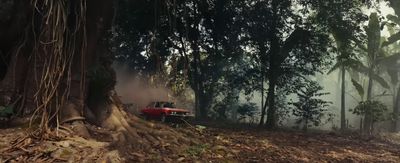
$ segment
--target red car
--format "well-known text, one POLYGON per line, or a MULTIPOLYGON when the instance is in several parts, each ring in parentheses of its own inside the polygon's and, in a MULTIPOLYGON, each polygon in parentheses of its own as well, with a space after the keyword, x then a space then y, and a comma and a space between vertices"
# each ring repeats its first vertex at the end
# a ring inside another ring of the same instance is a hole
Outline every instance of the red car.
POLYGON ((190 112, 189 110, 181 109, 175 107, 174 103, 170 102, 167 102, 160 101, 156 102, 151 102, 148 106, 141 110, 141 114, 147 119, 158 119, 163 122, 174 120, 186 119, 193 116, 190 112))

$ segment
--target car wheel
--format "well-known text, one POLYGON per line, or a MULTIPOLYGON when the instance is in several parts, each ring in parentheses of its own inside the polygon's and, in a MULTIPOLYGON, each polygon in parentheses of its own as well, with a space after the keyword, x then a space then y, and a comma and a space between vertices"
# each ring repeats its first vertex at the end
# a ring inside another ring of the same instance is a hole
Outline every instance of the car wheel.
POLYGON ((144 119, 148 121, 149 119, 150 121, 150 117, 147 115, 143 115, 144 119))
POLYGON ((162 114, 160 118, 160 121, 164 123, 165 121, 166 123, 166 115, 164 114, 162 114))

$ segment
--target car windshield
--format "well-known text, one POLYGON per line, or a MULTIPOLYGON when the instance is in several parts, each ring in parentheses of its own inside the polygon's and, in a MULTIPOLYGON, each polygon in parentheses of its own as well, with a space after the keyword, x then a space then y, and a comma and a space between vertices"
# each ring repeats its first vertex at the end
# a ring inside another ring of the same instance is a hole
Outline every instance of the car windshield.
POLYGON ((170 102, 165 102, 163 106, 164 107, 171 108, 175 108, 175 107, 174 103, 170 102))

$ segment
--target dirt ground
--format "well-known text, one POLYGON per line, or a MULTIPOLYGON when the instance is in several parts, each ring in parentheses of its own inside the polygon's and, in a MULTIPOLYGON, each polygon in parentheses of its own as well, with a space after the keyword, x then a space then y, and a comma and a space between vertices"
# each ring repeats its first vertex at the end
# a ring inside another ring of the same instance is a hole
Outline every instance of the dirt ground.
POLYGON ((333 133, 307 133, 291 131, 262 131, 254 129, 226 129, 203 126, 182 126, 173 128, 188 137, 199 140, 202 143, 194 144, 182 144, 182 148, 178 149, 174 149, 168 148, 168 143, 161 146, 154 146, 151 151, 126 151, 122 152, 109 141, 100 135, 105 132, 99 128, 95 129, 100 132, 91 134, 97 135, 100 139, 85 139, 78 137, 66 137, 52 140, 40 141, 28 137, 24 129, 17 128, 7 129, 0 129, 0 162, 319 162, 400 162, 400 144, 396 143, 400 141, 400 134, 385 135, 385 139, 379 138, 362 138, 356 135, 341 135, 333 133), (18 145, 18 149, 10 149, 11 144, 18 145))

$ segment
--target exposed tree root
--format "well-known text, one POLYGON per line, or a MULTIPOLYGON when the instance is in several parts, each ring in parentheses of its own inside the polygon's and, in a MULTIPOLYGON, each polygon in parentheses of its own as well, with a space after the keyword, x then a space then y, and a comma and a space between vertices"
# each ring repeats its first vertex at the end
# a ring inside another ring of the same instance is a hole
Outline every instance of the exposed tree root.
POLYGON ((168 145, 169 146, 173 146, 173 148, 178 149, 182 146, 189 145, 197 143, 195 138, 191 139, 186 138, 184 134, 175 131, 169 127, 162 124, 156 124, 151 122, 145 121, 139 118, 124 111, 122 107, 116 103, 112 103, 105 109, 111 111, 108 117, 102 122, 101 126, 105 128, 109 129, 113 132, 112 136, 113 140, 117 146, 122 147, 126 149, 126 144, 129 144, 131 149, 150 149, 156 147, 168 145))

